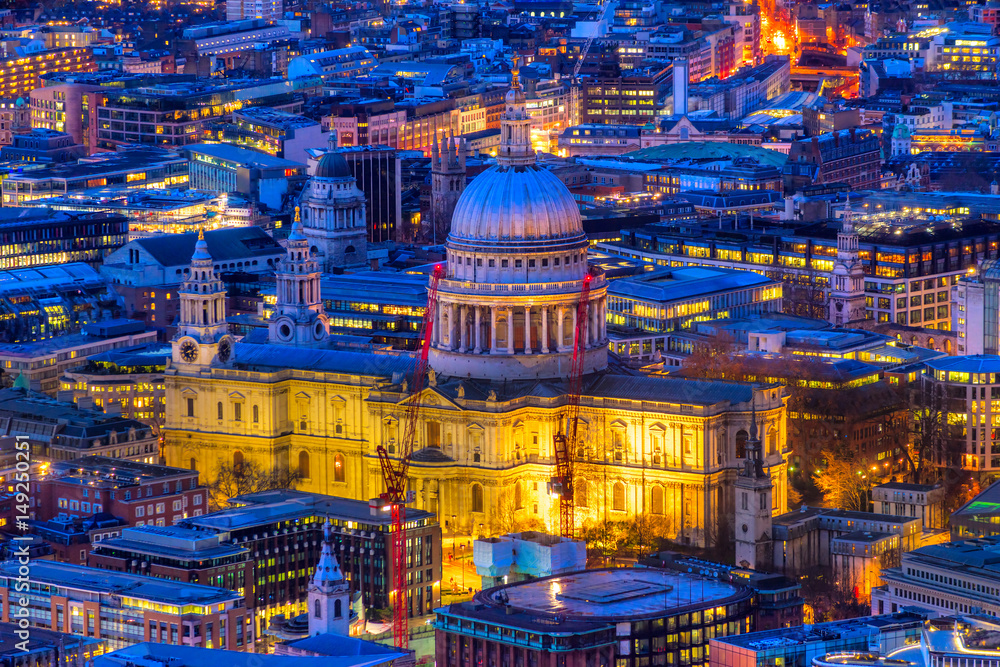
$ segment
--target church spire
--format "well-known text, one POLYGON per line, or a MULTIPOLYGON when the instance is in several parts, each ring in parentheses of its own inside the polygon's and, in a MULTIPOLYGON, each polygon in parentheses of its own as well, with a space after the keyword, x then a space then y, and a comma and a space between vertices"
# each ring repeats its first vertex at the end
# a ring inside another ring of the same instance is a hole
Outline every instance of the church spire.
POLYGON ((329 519, 324 525, 324 537, 319 560, 312 581, 312 585, 323 590, 329 590, 333 587, 343 584, 345 580, 337 559, 332 550, 331 527, 329 519))
POLYGON ((275 273, 277 298, 273 316, 269 326, 269 337, 272 342, 297 345, 313 345, 325 339, 328 331, 320 287, 321 277, 319 264, 313 254, 309 239, 305 234, 300 215, 300 209, 296 206, 291 230, 286 243, 286 255, 280 262, 275 273))
POLYGON ((334 554, 330 523, 328 519, 324 526, 324 535, 320 557, 307 591, 309 608, 308 623, 310 636, 331 633, 347 636, 350 632, 350 587, 334 554))

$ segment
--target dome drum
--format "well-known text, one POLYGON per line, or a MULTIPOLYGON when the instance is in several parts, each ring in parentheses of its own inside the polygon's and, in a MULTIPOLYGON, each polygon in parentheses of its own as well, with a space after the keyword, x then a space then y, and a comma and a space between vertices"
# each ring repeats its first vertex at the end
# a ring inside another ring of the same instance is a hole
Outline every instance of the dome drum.
MULTIPOLYGON (((581 281, 564 283, 570 289, 557 293, 547 291, 531 294, 515 289, 523 285, 503 286, 513 288, 509 291, 494 289, 495 296, 472 289, 451 291, 450 286, 442 283, 430 353, 431 366, 444 375, 490 379, 540 379, 564 377, 569 374, 573 351, 581 281)), ((602 280, 591 289, 585 333, 585 365, 588 372, 605 368, 607 361, 606 334, 606 283, 602 280)))

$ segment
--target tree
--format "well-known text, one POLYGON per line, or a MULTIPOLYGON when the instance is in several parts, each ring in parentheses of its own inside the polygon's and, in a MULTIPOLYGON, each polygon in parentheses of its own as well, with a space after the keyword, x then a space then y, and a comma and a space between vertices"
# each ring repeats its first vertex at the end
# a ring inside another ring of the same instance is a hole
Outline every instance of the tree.
POLYGON ((302 478, 298 471, 290 471, 276 467, 267 469, 255 461, 246 461, 239 464, 222 463, 213 482, 208 485, 211 509, 216 510, 226 507, 230 499, 237 496, 264 491, 280 489, 294 489, 302 478))
POLYGON ((868 497, 869 479, 865 470, 859 468, 858 464, 851 452, 824 450, 821 455, 825 462, 825 469, 817 475, 816 482, 829 506, 845 510, 866 511, 868 507, 868 497))

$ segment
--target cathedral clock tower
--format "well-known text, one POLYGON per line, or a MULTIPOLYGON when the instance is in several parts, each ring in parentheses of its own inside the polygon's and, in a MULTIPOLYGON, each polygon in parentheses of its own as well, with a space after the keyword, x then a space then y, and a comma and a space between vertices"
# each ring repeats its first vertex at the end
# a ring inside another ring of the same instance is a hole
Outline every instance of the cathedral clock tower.
POLYGON ((215 274, 212 260, 203 231, 199 232, 188 275, 178 292, 180 303, 180 314, 177 331, 172 341, 172 364, 179 368, 207 366, 217 358, 224 363, 228 361, 232 353, 233 339, 228 333, 225 310, 226 291, 222 282, 215 274))
POLYGON ((772 526, 772 496, 773 486, 771 474, 763 465, 763 456, 754 408, 751 417, 752 421, 746 447, 744 466, 736 480, 735 555, 736 566, 753 569, 770 570, 773 563, 772 526))

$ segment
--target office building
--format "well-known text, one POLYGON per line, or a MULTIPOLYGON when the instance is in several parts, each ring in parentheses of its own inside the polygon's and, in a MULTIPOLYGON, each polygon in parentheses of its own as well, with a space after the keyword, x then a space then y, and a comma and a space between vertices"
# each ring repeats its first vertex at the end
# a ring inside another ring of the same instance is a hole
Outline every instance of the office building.
POLYGON ((601 75, 582 87, 579 118, 584 124, 643 125, 652 121, 663 106, 665 96, 670 87, 671 69, 654 67, 601 75))
POLYGON ((89 112, 97 98, 95 94, 103 90, 102 86, 86 83, 68 83, 58 84, 51 84, 31 90, 29 106, 31 127, 68 133, 72 138, 74 143, 85 145, 89 150, 89 112))
MULTIPOLYGON (((308 584, 320 555, 324 523, 330 522, 335 552, 352 594, 360 593, 367 609, 382 609, 391 607, 390 589, 393 576, 391 516, 378 499, 370 502, 288 490, 262 492, 238 497, 231 501, 234 507, 183 521, 181 526, 228 535, 233 544, 249 548, 256 565, 254 590, 256 599, 247 603, 257 610, 261 633, 267 628, 270 618, 284 613, 286 618, 306 612, 308 584)), ((440 604, 441 556, 441 528, 434 516, 421 510, 408 509, 406 515, 411 553, 407 566, 409 617, 416 618, 427 616, 440 604)), ((337 456, 334 464, 339 476, 333 485, 342 487, 345 470, 344 457, 337 456)), ((308 457, 299 456, 300 470, 309 478, 308 457)))
POLYGON ((54 396, 59 388, 59 378, 68 369, 78 365, 94 354, 150 343, 156 340, 156 331, 146 331, 141 322, 117 319, 84 324, 79 333, 69 333, 30 342, 0 343, 0 365, 6 373, 19 378, 22 386, 54 396))
POLYGON ((402 185, 401 161, 396 151, 386 146, 361 145, 342 148, 338 151, 345 159, 356 180, 357 187, 364 193, 366 222, 368 233, 368 242, 374 244, 400 239, 403 226, 401 183, 402 185))
POLYGON ((945 510, 946 488, 941 484, 914 484, 899 482, 887 482, 872 487, 873 512, 877 513, 921 519, 924 530, 941 530, 947 528, 948 518, 945 510))
MULTIPOLYGON (((171 526, 187 517, 204 515, 208 506, 207 489, 199 484, 199 471, 176 468, 118 457, 91 455, 68 461, 55 461, 37 481, 38 490, 34 497, 34 518, 46 521, 62 516, 72 519, 80 519, 103 513, 121 519, 125 526, 171 526)), ((116 453, 128 454, 126 449, 116 453)))
POLYGON ((23 641, 16 632, 20 629, 16 622, 0 623, 0 661, 13 666, 18 658, 31 660, 31 665, 39 667, 60 667, 64 664, 71 664, 75 661, 86 663, 104 653, 107 649, 104 641, 98 638, 80 636, 38 628, 32 629, 25 648, 17 646, 23 641))
POLYGON ((502 586, 477 593, 471 601, 451 604, 436 611, 435 663, 441 667, 456 667, 471 662, 515 663, 515 655, 521 656, 525 664, 544 664, 558 657, 570 665, 617 665, 624 667, 653 664, 708 666, 710 638, 742 634, 753 630, 755 600, 752 588, 717 576, 650 568, 635 569, 590 570, 502 586))
POLYGON ((0 146, 6 146, 11 144, 15 135, 32 127, 30 116, 30 108, 22 99, 12 101, 6 100, 0 100, 0 146))
POLYGON ((403 667, 407 664, 413 664, 412 652, 402 653, 382 644, 329 634, 323 634, 287 644, 277 644, 274 654, 260 653, 249 653, 192 646, 150 642, 119 649, 95 658, 92 667, 126 667, 130 665, 168 665, 172 667, 205 667, 209 665, 224 665, 228 667, 323 667, 333 664, 342 667, 403 667))
MULTIPOLYGON (((178 645, 247 650, 253 646, 253 610, 243 606, 243 599, 238 593, 220 588, 172 581, 44 560, 33 560, 30 572, 34 595, 29 597, 29 623, 32 628, 51 629, 105 640, 111 650, 149 641, 178 645)), ((13 620, 19 594, 14 588, 19 566, 18 560, 0 562, 0 598, 3 622, 13 620)))
MULTIPOLYGON (((126 243, 129 223, 123 216, 99 212, 77 214, 39 209, 16 208, 9 205, 0 208, 0 269, 23 269, 53 264, 85 263, 97 267, 110 252, 126 243)), ((2 182, 6 185, 10 181, 9 177, 2 182)))
POLYGON ((1000 468, 1000 408, 991 400, 994 390, 1000 395, 1000 356, 991 355, 945 357, 929 360, 921 379, 925 406, 940 423, 930 434, 932 440, 930 451, 923 453, 928 462, 940 467, 958 467, 984 477, 1000 468))
POLYGON ((15 100, 19 98, 28 99, 31 92, 41 86, 41 79, 45 74, 58 71, 71 72, 94 72, 97 68, 91 48, 84 47, 48 49, 22 54, 9 53, 0 57, 0 99, 15 100))
POLYGON ((319 77, 326 83, 330 83, 338 79, 346 79, 366 75, 376 68, 377 62, 368 49, 362 46, 354 46, 345 48, 298 56, 288 63, 288 78, 309 77, 319 77))
POLYGON ((306 117, 280 111, 267 107, 252 107, 232 113, 232 122, 219 123, 208 131, 211 136, 221 142, 237 146, 251 148, 269 155, 305 164, 308 158, 307 149, 321 146, 327 142, 328 133, 323 132, 320 123, 306 117))
POLYGON ((427 293, 426 276, 419 274, 358 271, 337 275, 323 275, 320 287, 331 333, 366 336, 376 345, 386 345, 398 350, 412 350, 418 348, 419 332, 426 305, 427 293))
POLYGON ((92 311, 96 319, 109 314, 106 309, 110 301, 107 281, 92 267, 83 263, 74 263, 50 265, 28 269, 13 269, 0 272, 0 341, 8 343, 32 342, 80 332, 90 318, 86 311, 92 311))
POLYGON ((688 267, 647 272, 613 281, 608 288, 607 320, 609 325, 627 329, 640 329, 646 332, 667 332, 690 328, 694 322, 782 312, 782 282, 753 272, 704 267, 688 267))
POLYGON ((109 413, 119 412, 123 417, 136 420, 151 426, 163 423, 165 415, 165 395, 163 374, 170 351, 168 346, 155 343, 147 345, 105 352, 88 357, 83 365, 72 368, 61 376, 58 395, 59 400, 75 402, 79 405, 93 405, 109 413))
POLYGON ((283 16, 283 0, 226 0, 226 21, 239 21, 247 19, 261 19, 271 22, 280 20, 283 16))
POLYGON ((985 536, 1000 535, 1000 485, 990 485, 952 514, 949 521, 952 540, 970 539, 985 536))
POLYGON ((286 79, 236 81, 223 86, 205 78, 191 81, 167 82, 124 91, 108 88, 99 99, 97 107, 90 110, 90 124, 95 137, 93 147, 113 151, 119 146, 136 144, 181 147, 200 142, 213 123, 229 118, 234 111, 256 106, 296 112, 301 105, 297 92, 300 84, 286 79))
POLYGON ((818 667, 826 663, 816 662, 828 654, 841 654, 851 652, 875 653, 887 655, 919 640, 927 615, 913 612, 902 612, 881 616, 873 616, 747 633, 736 636, 717 637, 710 640, 711 667, 766 667, 770 665, 784 665, 788 667, 818 667))
POLYGON ((106 456, 151 463, 159 459, 159 440, 149 427, 137 421, 89 409, 82 409, 71 403, 60 402, 45 395, 25 390, 15 383, 14 387, 0 390, 0 413, 5 419, 2 435, 26 437, 37 456, 56 461, 75 460, 85 456, 106 456))
POLYGON ((225 144, 195 144, 186 147, 185 154, 189 157, 190 186, 194 188, 239 193, 272 209, 281 210, 287 206, 291 183, 305 180, 306 169, 304 164, 266 154, 258 151, 225 144))
POLYGON ((30 521, 30 534, 39 541, 39 545, 50 552, 54 560, 77 565, 87 565, 87 555, 93 542, 117 537, 127 524, 125 520, 105 513, 88 513, 83 516, 62 514, 44 521, 38 520, 30 521))
POLYGON ((993 559, 1000 544, 1000 537, 990 536, 972 540, 948 542, 926 546, 903 554, 900 565, 895 568, 884 569, 881 574, 884 584, 872 590, 872 612, 885 615, 912 606, 925 609, 933 615, 945 616, 975 613, 1000 616, 1000 577, 993 565, 993 559))
POLYGON ((248 607, 254 605, 254 565, 249 547, 231 544, 228 534, 196 530, 169 525, 163 526, 146 525, 122 528, 120 536, 94 542, 87 560, 88 566, 119 572, 144 575, 187 583, 202 584, 230 590, 242 594, 248 607))
POLYGON ((954 305, 952 316, 952 325, 958 336, 957 349, 958 355, 1000 355, 1000 263, 993 259, 982 261, 978 269, 970 269, 967 274, 959 278, 953 290, 954 305))
POLYGON ((850 541, 864 541, 859 533, 868 535, 893 536, 897 540, 888 540, 897 553, 916 549, 921 539, 922 525, 920 518, 914 518, 828 508, 804 507, 773 518, 773 570, 790 575, 799 575, 820 570, 830 570, 843 566, 843 559, 839 559, 844 543, 837 540, 846 540, 848 552, 851 548, 850 541))
POLYGON ((118 186, 132 189, 139 188, 144 189, 155 188, 168 189, 188 184, 188 161, 178 153, 160 148, 146 147, 132 147, 120 151, 91 157, 85 162, 62 164, 40 169, 35 169, 7 175, 2 182, 3 207, 17 206, 26 201, 70 194, 92 189, 118 186))
MULTIPOLYGON (((985 220, 964 222, 959 228, 946 221, 924 220, 900 220, 888 227, 869 214, 855 215, 852 222, 860 236, 858 246, 864 273, 864 292, 868 320, 950 331, 951 325, 951 287, 981 260, 995 258, 1000 249, 1000 225, 985 220)), ((837 254, 838 223, 834 222, 795 223, 753 230, 745 219, 737 228, 718 231, 718 223, 679 223, 671 226, 653 225, 623 234, 619 241, 597 243, 599 251, 665 266, 714 266, 781 275, 785 285, 782 298, 787 311, 827 319, 828 308, 810 309, 809 305, 819 291, 826 296, 832 291, 830 277, 837 254)), ((951 340, 945 340, 946 352, 952 353, 951 340)))

